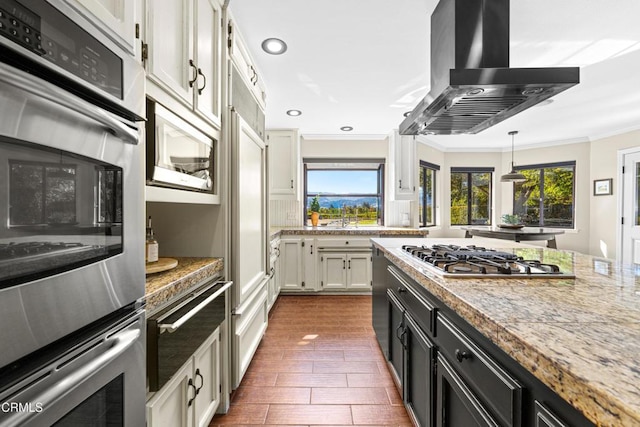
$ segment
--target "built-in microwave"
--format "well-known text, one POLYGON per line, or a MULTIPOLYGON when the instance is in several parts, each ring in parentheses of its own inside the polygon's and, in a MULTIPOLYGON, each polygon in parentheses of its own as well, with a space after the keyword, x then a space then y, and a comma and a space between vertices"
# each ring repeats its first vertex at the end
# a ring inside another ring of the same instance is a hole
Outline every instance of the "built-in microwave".
POLYGON ((199 130, 171 111, 153 100, 147 98, 146 147, 147 151, 146 160, 146 175, 147 185, 152 185, 208 193, 214 193, 216 175, 215 171, 216 159, 217 141, 199 130))

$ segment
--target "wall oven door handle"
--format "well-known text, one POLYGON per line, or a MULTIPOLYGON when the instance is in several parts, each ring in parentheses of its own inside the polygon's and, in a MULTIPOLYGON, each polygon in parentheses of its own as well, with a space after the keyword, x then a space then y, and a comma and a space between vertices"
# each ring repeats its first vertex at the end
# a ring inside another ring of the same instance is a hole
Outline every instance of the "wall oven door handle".
MULTIPOLYGON (((158 326, 160 333, 167 332, 175 332, 179 328, 186 322, 196 314, 224 292, 231 286, 232 282, 228 282, 219 289, 214 293, 201 302, 173 323, 168 324, 164 323, 159 323, 158 326)), ((195 295, 194 298, 198 298, 195 295)))
MULTIPOLYGON (((139 341, 142 335, 142 328, 131 326, 104 339, 96 345, 90 347, 82 354, 58 365, 53 365, 46 382, 32 386, 43 390, 29 396, 29 401, 38 402, 44 408, 50 408, 93 375, 107 366, 139 341), (95 357, 91 357, 90 361, 78 367, 74 366, 74 362, 86 355, 104 351, 95 357)), ((36 411, 11 412, 10 418, 5 420, 8 425, 22 425, 38 415, 36 411)))
POLYGON ((107 128, 112 134, 132 144, 138 144, 138 129, 132 122, 131 127, 116 119, 105 112, 100 108, 78 98, 66 91, 48 82, 39 79, 27 73, 21 72, 0 64, 0 80, 31 94, 38 98, 43 98, 51 102, 67 108, 83 115, 89 117, 107 128))

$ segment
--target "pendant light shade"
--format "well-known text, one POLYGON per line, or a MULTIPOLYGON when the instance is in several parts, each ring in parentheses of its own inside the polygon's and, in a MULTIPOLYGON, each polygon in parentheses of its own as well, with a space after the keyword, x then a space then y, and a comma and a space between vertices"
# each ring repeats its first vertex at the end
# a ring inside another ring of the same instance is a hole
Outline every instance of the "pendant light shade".
POLYGON ((512 143, 511 158, 512 156, 511 163, 511 172, 508 173, 501 176, 501 182, 511 182, 515 183, 522 182, 526 181, 527 179, 524 175, 520 173, 515 171, 514 162, 514 137, 519 131, 511 131, 507 134, 511 135, 512 143))

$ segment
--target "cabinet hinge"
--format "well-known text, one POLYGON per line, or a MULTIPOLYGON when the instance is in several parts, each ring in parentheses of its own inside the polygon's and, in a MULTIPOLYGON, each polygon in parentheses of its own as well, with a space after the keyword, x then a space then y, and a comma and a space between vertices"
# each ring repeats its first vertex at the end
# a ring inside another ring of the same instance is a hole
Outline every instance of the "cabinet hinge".
POLYGON ((227 39, 228 48, 230 49, 232 48, 233 40, 233 27, 231 22, 229 22, 228 27, 228 41, 227 39))
POLYGON ((622 174, 626 173, 625 172, 625 166, 622 166, 622 174))
POLYGON ((140 25, 141 24, 137 23, 135 25, 135 37, 136 39, 140 39, 140 25))
POLYGON ((621 225, 624 225, 624 217, 621 217, 621 225))
POLYGON ((143 62, 145 62, 148 58, 148 44, 143 42, 141 42, 141 57, 143 62))

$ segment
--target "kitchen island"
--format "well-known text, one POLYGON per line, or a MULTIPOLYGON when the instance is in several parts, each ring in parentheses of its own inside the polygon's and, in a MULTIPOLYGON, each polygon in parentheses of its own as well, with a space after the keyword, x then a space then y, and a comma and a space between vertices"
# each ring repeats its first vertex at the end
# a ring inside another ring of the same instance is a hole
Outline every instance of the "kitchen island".
MULTIPOLYGON (((434 309, 436 319, 447 316, 459 318, 500 351, 594 424, 605 426, 640 426, 640 373, 637 360, 640 349, 640 283, 632 267, 577 253, 530 246, 502 240, 475 238, 474 244, 499 249, 527 250, 527 255, 555 261, 575 275, 575 279, 521 278, 443 278, 401 250, 400 246, 407 243, 405 239, 372 239, 374 248, 390 265, 399 270, 443 307, 434 309)), ((470 241, 463 239, 412 239, 411 244, 449 243, 464 246, 470 241)), ((524 409, 523 425, 529 425, 532 409, 524 409)), ((434 322, 438 327, 435 342, 442 338, 444 329, 440 323, 434 322)), ((374 276, 376 272, 378 260, 374 254, 374 276)), ((462 361, 467 356, 463 353, 455 355, 462 361)), ((374 277, 374 300, 376 296, 376 277, 374 277)))

